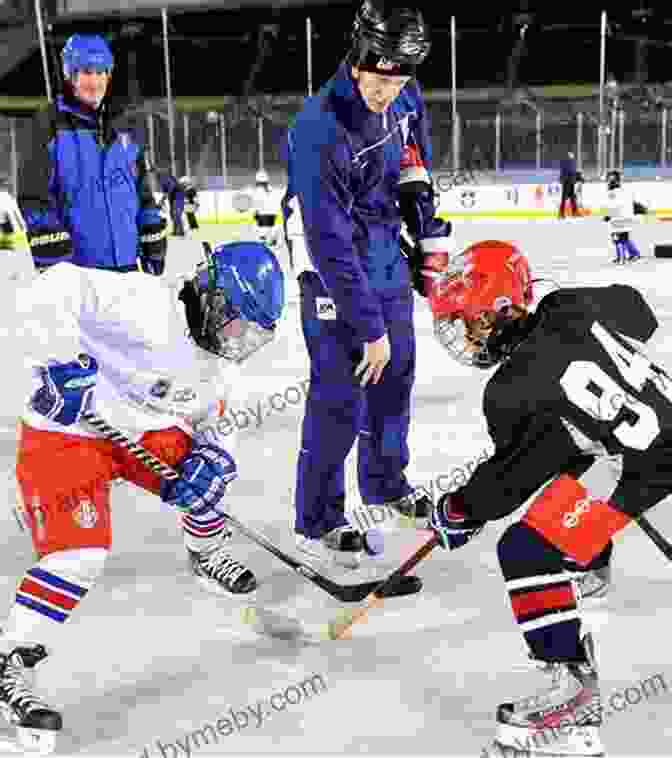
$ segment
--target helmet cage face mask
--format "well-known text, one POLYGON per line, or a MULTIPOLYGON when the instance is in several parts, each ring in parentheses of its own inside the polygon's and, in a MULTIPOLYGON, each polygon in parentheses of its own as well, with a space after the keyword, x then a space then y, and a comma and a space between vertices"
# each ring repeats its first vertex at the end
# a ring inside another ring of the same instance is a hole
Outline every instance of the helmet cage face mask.
POLYGON ((226 291, 216 284, 216 265, 212 254, 206 253, 206 262, 199 266, 193 283, 199 294, 202 317, 200 332, 196 341, 204 350, 236 363, 241 363, 275 337, 275 325, 267 328, 245 318, 237 307, 233 305, 226 291))
POLYGON ((463 365, 485 369, 493 367, 507 358, 520 342, 528 305, 533 299, 527 264, 514 247, 505 243, 491 242, 476 245, 453 259, 449 270, 442 274, 438 294, 443 312, 436 316, 434 322, 434 334, 455 361, 463 365))

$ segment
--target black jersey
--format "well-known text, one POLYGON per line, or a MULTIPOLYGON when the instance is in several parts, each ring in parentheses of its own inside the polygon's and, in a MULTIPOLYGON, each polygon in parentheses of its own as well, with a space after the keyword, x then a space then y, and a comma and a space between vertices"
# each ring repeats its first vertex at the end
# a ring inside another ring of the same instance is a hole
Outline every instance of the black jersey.
POLYGON ((656 318, 639 291, 627 285, 613 286, 560 289, 543 298, 530 320, 530 331, 506 363, 502 364, 488 381, 484 395, 483 408, 495 449, 494 455, 476 469, 472 478, 461 491, 467 511, 477 519, 490 520, 505 516, 524 503, 543 484, 558 474, 577 470, 589 456, 620 456, 622 474, 611 499, 621 508, 634 516, 672 492, 672 379, 640 351, 657 327, 656 318))

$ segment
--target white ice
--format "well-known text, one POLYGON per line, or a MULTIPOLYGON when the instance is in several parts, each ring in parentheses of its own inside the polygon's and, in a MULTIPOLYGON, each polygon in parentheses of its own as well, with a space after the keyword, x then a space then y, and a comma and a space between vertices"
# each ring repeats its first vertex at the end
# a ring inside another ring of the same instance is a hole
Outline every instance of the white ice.
MULTIPOLYGON (((105 575, 65 626, 59 627, 54 652, 40 669, 40 692, 63 712, 65 726, 56 751, 63 755, 144 755, 151 758, 250 753, 437 754, 445 756, 477 756, 494 735, 495 706, 508 698, 532 693, 545 680, 526 664, 525 648, 514 623, 496 560, 495 543, 512 518, 491 524, 478 540, 453 555, 437 550, 416 569, 425 586, 418 596, 388 601, 353 630, 353 640, 304 645, 261 637, 240 622, 240 609, 248 602, 210 596, 199 590, 186 570, 185 554, 175 517, 156 498, 124 484, 113 489, 114 544, 105 575), (231 717, 231 712, 248 711, 248 724, 221 721, 219 734, 206 726, 231 717), (262 704, 261 725, 247 708, 262 704), (314 677, 315 689, 301 684, 314 677)), ((602 733, 609 755, 670 755, 672 694, 643 695, 638 683, 659 673, 672 686, 672 567, 636 526, 630 526, 618 540, 614 558, 614 587, 606 602, 586 619, 596 633, 604 696, 627 692, 632 704, 608 717, 602 733)), ((232 512, 290 552, 293 548, 293 485, 303 403, 269 412, 270 394, 300 387, 309 370, 299 326, 297 303, 291 303, 279 340, 249 362, 246 372, 248 407, 265 409, 261 426, 250 415, 239 442, 240 479, 231 487, 232 512)), ((633 235, 646 257, 634 266, 615 267, 605 223, 585 218, 579 221, 457 222, 455 235, 461 247, 480 239, 515 240, 530 259, 535 277, 550 277, 562 286, 627 282, 640 287, 656 310, 661 325, 650 354, 672 368, 672 261, 652 258, 653 244, 672 239, 672 225, 654 222, 638 225, 633 235)), ((433 338, 427 305, 418 299, 416 313, 418 352, 409 474, 413 483, 431 485, 479 455, 488 445, 480 398, 487 375, 454 366, 433 338)), ((19 337, 8 327, 2 341, 3 379, 0 397, 0 470, 7 503, 0 511, 4 548, 0 554, 0 603, 8 609, 18 579, 32 561, 31 543, 11 514, 15 493, 12 476, 16 424, 26 387, 19 337)), ((259 576, 258 603, 303 621, 310 631, 334 617, 340 605, 240 535, 232 548, 259 576)), ((406 529, 388 533, 386 556, 350 578, 383 576, 428 535, 406 529)), ((185 272, 198 257, 199 245, 189 241, 170 243, 170 270, 185 272)), ((654 508, 650 519, 672 538, 672 516, 667 501, 654 508)), ((359 504, 352 456, 347 470, 350 505, 359 504)), ((15 280, 0 280, 0 298, 8 303, 15 280)), ((5 325, 12 321, 5 305, 5 325)))

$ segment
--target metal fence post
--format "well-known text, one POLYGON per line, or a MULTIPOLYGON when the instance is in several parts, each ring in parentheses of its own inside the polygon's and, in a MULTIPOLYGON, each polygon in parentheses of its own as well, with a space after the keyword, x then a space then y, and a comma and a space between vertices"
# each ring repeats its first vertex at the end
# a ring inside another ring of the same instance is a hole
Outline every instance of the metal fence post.
POLYGON ((620 158, 619 162, 620 170, 623 171, 624 167, 624 147, 625 143, 624 138, 625 116, 625 112, 622 108, 619 111, 619 150, 620 158))
POLYGON ((9 120, 10 136, 10 162, 11 177, 12 193, 16 198, 19 194, 18 179, 18 158, 17 145, 16 122, 16 118, 10 116, 9 120))
POLYGON ((499 174, 501 167, 501 113, 497 112, 495 119, 495 172, 499 174))
POLYGON ((227 147, 227 131, 226 118, 224 114, 220 112, 219 117, 219 128, 220 146, 221 168, 224 187, 228 185, 227 147))
POLYGON ((184 111, 183 116, 184 151, 184 156, 185 172, 186 176, 191 177, 190 143, 189 122, 189 114, 184 111))
POLYGON ((148 113, 146 118, 147 120, 147 134, 149 155, 151 166, 156 168, 157 162, 154 123, 154 118, 152 113, 148 113))
POLYGON ((664 107, 661 111, 661 135, 660 166, 662 168, 666 168, 667 162, 667 135, 668 113, 668 109, 664 107))
POLYGON ((582 112, 577 112, 576 137, 576 146, 577 168, 579 171, 583 171, 583 131, 584 117, 582 112))
POLYGON ((536 116, 536 168, 538 171, 541 167, 542 159, 542 116, 541 111, 537 111, 536 116))

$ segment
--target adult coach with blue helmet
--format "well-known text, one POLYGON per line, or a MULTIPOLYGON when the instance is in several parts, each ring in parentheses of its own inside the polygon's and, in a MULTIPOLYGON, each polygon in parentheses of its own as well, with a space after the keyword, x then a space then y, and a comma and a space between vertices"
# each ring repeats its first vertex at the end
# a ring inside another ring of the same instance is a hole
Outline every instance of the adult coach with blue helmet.
POLYGON ((142 151, 129 134, 111 127, 112 114, 108 105, 108 92, 114 66, 113 54, 102 36, 75 34, 68 39, 62 53, 64 91, 48 109, 48 135, 44 140, 48 155, 48 178, 40 171, 39 186, 28 186, 22 181, 23 211, 26 218, 34 261, 39 270, 61 260, 68 260, 77 265, 119 271, 143 270, 156 275, 163 273, 166 250, 166 224, 153 197, 151 176, 142 151))
POLYGON ((406 515, 426 517, 431 503, 428 493, 410 486, 404 473, 410 459, 407 443, 410 417, 410 399, 415 373, 415 341, 411 282, 424 295, 423 271, 448 257, 450 226, 436 218, 430 176, 431 150, 426 109, 414 73, 431 50, 427 26, 419 10, 366 0, 355 17, 350 51, 334 75, 314 98, 308 98, 290 131, 288 160, 289 194, 297 195, 313 270, 300 273, 303 333, 311 361, 311 380, 304 419, 297 476, 295 528, 299 550, 352 568, 358 565, 364 544, 362 535, 348 524, 345 514, 344 461, 358 436, 358 475, 360 492, 365 505, 387 505, 406 515), (414 243, 409 266, 399 250, 402 219, 414 243))

